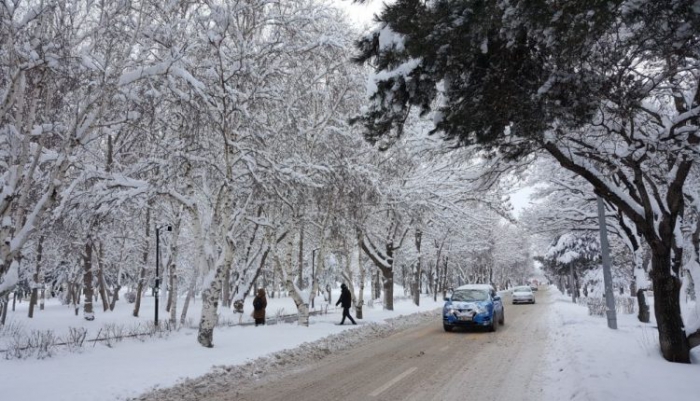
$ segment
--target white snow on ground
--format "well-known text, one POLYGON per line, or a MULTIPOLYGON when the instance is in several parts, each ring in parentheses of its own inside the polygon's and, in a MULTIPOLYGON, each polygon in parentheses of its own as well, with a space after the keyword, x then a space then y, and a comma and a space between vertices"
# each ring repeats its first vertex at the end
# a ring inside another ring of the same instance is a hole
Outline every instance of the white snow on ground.
MULTIPOLYGON (((397 290, 394 311, 383 311, 380 302, 364 309, 364 319, 355 327, 346 320, 345 325, 339 327, 342 309, 324 304, 321 297, 316 299, 317 309, 328 309, 328 314, 310 317, 310 327, 300 327, 296 323, 261 326, 216 327, 214 334, 214 348, 209 349, 199 345, 196 340, 197 330, 193 328, 183 328, 164 339, 144 337, 140 340, 126 339, 107 347, 104 342, 90 343, 75 354, 61 349, 53 357, 41 360, 35 358, 6 360, 0 359, 0 393, 3 399, 20 400, 62 400, 71 401, 122 400, 137 396, 154 388, 170 387, 187 378, 195 378, 210 372, 222 371, 220 366, 241 365, 276 352, 293 349, 303 344, 346 331, 348 340, 359 327, 387 325, 385 320, 420 312, 435 310, 442 302, 435 302, 429 297, 422 298, 420 308, 414 305, 397 290)), ((139 323, 144 326, 154 319, 153 298, 149 297, 142 300, 141 318, 131 317, 133 305, 118 304, 114 312, 95 312, 96 319, 90 323, 75 315, 70 307, 51 302, 44 311, 35 311, 35 319, 27 319, 27 302, 18 304, 15 312, 8 312, 7 326, 23 326, 27 331, 52 329, 59 337, 68 332, 68 327, 87 327, 91 331, 86 338, 93 339, 107 323, 129 326, 139 323)), ((279 313, 286 314, 295 313, 296 309, 291 298, 268 298, 267 318, 279 313)), ((251 321, 252 307, 248 301, 243 316, 233 314, 230 310, 220 310, 221 319, 251 321)), ((196 324, 199 320, 201 305, 199 301, 190 306, 190 318, 196 324)), ((0 349, 7 348, 9 337, 0 335, 0 349)), ((381 335, 383 329, 371 328, 369 337, 381 335)), ((169 316, 163 311, 159 312, 161 323, 169 316)), ((299 359, 299 355, 291 353, 284 358, 299 359)), ((313 361, 317 356, 309 355, 303 357, 313 361)), ((253 371, 254 377, 257 370, 267 368, 263 365, 253 371)))
MULTIPOLYGON (((365 308, 365 317, 358 326, 337 326, 341 311, 330 305, 329 314, 311 317, 310 327, 300 327, 295 324, 268 325, 263 327, 239 326, 216 328, 213 349, 201 347, 196 341, 196 329, 185 328, 165 338, 129 339, 106 346, 104 342, 90 343, 77 353, 60 350, 49 359, 0 359, 0 393, 3 399, 22 401, 42 399, 80 401, 137 399, 142 400, 167 399, 192 399, 233 381, 242 385, 266 375, 280 375, 296 367, 357 344, 388 335, 409 325, 432 319, 439 320, 434 310, 442 304, 427 297, 421 299, 421 307, 415 307, 408 298, 397 299, 394 312, 383 311, 380 304, 365 308)), ((618 314, 618 330, 607 329, 605 318, 588 316, 586 306, 573 304, 565 297, 558 294, 548 316, 551 330, 549 349, 540 361, 533 361, 533 368, 543 369, 536 376, 542 383, 532 384, 543 388, 542 401, 576 400, 595 401, 634 401, 671 398, 675 401, 696 401, 700 392, 700 349, 694 350, 694 364, 686 365, 666 363, 659 354, 655 323, 640 324, 634 315, 618 314)), ((90 328, 90 339, 109 323, 125 325, 145 324, 153 319, 152 297, 144 300, 140 319, 130 316, 133 305, 119 304, 114 312, 96 312, 96 321, 86 322, 81 316, 75 317, 70 307, 52 303, 34 319, 26 318, 26 302, 17 305, 17 311, 8 313, 8 326, 24 326, 26 330, 52 330, 62 336, 69 326, 90 328)), ((295 308, 290 298, 269 299, 268 316, 280 311, 293 314, 295 308)), ((192 321, 198 322, 201 305, 198 301, 191 310, 192 321)), ((7 332, 0 332, 0 350, 8 344, 7 332)), ((222 318, 237 321, 230 310, 221 310, 222 318)), ((250 321, 248 309, 240 320, 250 321)), ((319 298, 317 308, 326 307, 319 298)), ((161 319, 168 316, 161 311, 161 319)))
POLYGON ((700 400, 700 346, 693 350, 693 365, 667 363, 659 353, 658 335, 653 318, 653 304, 652 309, 652 323, 640 323, 635 314, 617 314, 617 330, 608 329, 606 318, 589 316, 585 305, 574 304, 551 286, 550 291, 558 293, 552 309, 553 313, 548 316, 552 330, 550 334, 550 349, 545 357, 544 388, 544 400, 627 401, 656 400, 695 401, 700 400))
POLYGON ((211 394, 219 394, 233 387, 239 389, 244 386, 251 384, 264 377, 276 376, 292 373, 295 368, 301 367, 322 359, 330 354, 357 346, 363 343, 385 337, 409 327, 421 324, 431 320, 436 322, 441 317, 436 309, 430 312, 415 313, 389 319, 381 323, 363 323, 351 330, 327 336, 312 342, 305 342, 298 347, 281 351, 267 356, 263 356, 241 365, 232 365, 214 367, 210 373, 200 377, 186 380, 171 388, 156 390, 138 397, 137 401, 196 401, 209 399, 211 394))

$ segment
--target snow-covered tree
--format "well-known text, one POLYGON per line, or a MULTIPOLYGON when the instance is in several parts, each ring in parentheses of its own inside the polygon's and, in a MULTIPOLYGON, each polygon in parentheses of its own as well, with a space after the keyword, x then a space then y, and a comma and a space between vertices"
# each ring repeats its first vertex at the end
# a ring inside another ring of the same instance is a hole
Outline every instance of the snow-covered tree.
POLYGON ((501 2, 400 0, 384 9, 377 29, 360 42, 360 61, 371 61, 375 69, 370 96, 372 102, 360 118, 367 129, 366 137, 374 142, 400 134, 404 119, 415 105, 423 113, 433 112, 436 130, 466 146, 475 146, 514 160, 538 151, 547 152, 563 166, 591 183, 595 191, 629 219, 651 247, 655 311, 662 354, 668 361, 689 363, 689 348, 679 304, 682 247, 676 234, 685 213, 684 186, 697 157, 700 98, 700 39, 690 27, 700 25, 700 16, 693 0, 650 2, 627 0, 593 3, 585 1, 554 2, 505 1, 501 2))
MULTIPOLYGON (((569 232, 587 232, 597 236, 599 232, 597 201, 593 189, 587 181, 565 170, 557 170, 550 158, 541 157, 535 165, 531 178, 540 185, 532 196, 537 201, 522 213, 521 222, 532 235, 552 239, 569 232)), ((613 276, 621 278, 618 282, 624 288, 629 288, 632 295, 637 294, 640 310, 645 309, 644 291, 649 285, 646 272, 648 267, 644 262, 644 256, 648 250, 648 246, 625 215, 616 210, 613 205, 606 203, 605 208, 607 232, 611 234, 609 240, 611 247, 613 276)))
POLYGON ((563 278, 569 277, 567 289, 574 300, 580 297, 581 280, 581 276, 584 272, 597 266, 600 256, 600 248, 598 240, 595 235, 589 232, 584 232, 580 233, 567 233, 562 235, 555 239, 542 259, 544 267, 552 274, 560 277, 560 283, 563 278))
POLYGON ((19 261, 25 245, 37 228, 40 220, 64 201, 79 182, 86 167, 80 159, 115 128, 133 118, 118 105, 119 78, 130 51, 130 41, 117 40, 129 9, 125 3, 61 2, 30 1, 25 4, 5 1, 0 9, 1 76, 0 81, 0 126, 2 193, 0 197, 0 235, 3 239, 0 245, 0 299, 5 297, 19 279, 19 261))

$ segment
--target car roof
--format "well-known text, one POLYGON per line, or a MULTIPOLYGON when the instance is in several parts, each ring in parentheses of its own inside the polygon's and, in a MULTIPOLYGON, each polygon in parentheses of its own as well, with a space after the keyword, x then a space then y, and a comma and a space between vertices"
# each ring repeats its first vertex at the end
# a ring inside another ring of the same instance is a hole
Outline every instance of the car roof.
POLYGON ((463 290, 467 289, 484 290, 489 291, 495 289, 489 284, 465 284, 455 289, 458 290, 463 290))
POLYGON ((513 288, 513 290, 524 289, 530 291, 531 291, 531 288, 530 287, 526 285, 521 285, 523 286, 517 286, 513 288))

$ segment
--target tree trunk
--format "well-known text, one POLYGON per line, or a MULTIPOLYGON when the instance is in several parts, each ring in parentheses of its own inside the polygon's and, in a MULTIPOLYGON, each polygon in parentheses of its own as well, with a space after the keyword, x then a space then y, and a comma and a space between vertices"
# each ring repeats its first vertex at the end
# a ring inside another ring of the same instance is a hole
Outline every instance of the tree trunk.
POLYGON ((92 260, 92 244, 91 240, 88 240, 85 245, 84 264, 84 268, 83 283, 85 299, 83 307, 84 311, 84 318, 89 321, 91 321, 95 319, 93 307, 93 283, 92 260))
POLYGON ((446 297, 447 293, 447 277, 448 261, 448 257, 444 255, 443 260, 443 271, 441 287, 442 295, 443 299, 446 297))
POLYGON ((39 300, 40 310, 44 310, 45 306, 46 293, 45 284, 45 279, 44 274, 40 275, 40 287, 41 287, 39 300))
POLYGON ((635 260, 633 274, 633 279, 630 286, 630 294, 635 294, 637 299, 638 312, 638 318, 640 322, 647 323, 650 321, 650 314, 649 307, 646 302, 645 293, 646 288, 641 288, 639 281, 647 276, 644 266, 646 266, 643 255, 643 249, 640 247, 634 251, 634 258, 635 260))
POLYGON ((169 265, 169 292, 168 311, 170 315, 170 322, 173 328, 175 328, 177 323, 177 301, 178 297, 177 274, 177 266, 174 257, 169 265))
POLYGON ((169 294, 170 296, 171 290, 169 284, 169 267, 171 263, 170 258, 166 259, 163 265, 164 258, 162 252, 159 259, 160 263, 158 267, 159 269, 158 280, 159 288, 157 294, 156 294, 159 298, 159 312, 167 305, 169 294))
POLYGON ((144 289, 146 278, 146 272, 148 260, 149 247, 150 227, 150 210, 151 202, 149 202, 149 207, 146 208, 146 226, 145 241, 143 253, 142 258, 142 263, 139 274, 139 278, 136 291, 136 298, 133 313, 134 318, 139 316, 141 303, 141 299, 144 289))
MULTIPOLYGON (((268 256, 271 249, 268 245, 261 258, 257 268, 252 278, 249 282, 243 282, 243 285, 237 284, 236 287, 236 295, 234 296, 236 299, 233 303, 234 311, 237 313, 243 313, 243 309, 245 298, 253 289, 260 274, 263 270, 268 256), (246 288, 243 290, 239 290, 240 287, 246 288)), ((239 279, 240 280, 245 277, 245 270, 239 279)))
POLYGON ((374 289, 374 299, 379 299, 381 296, 381 273, 378 269, 375 276, 374 289))
POLYGON ((574 271, 574 264, 570 262, 570 267, 569 271, 570 275, 569 282, 569 289, 572 300, 572 303, 576 303, 576 292, 575 288, 574 271))
POLYGON ((110 302, 109 303, 109 311, 113 311, 116 305, 116 303, 119 299, 119 293, 121 289, 121 285, 117 284, 113 290, 113 291, 110 302))
POLYGON ((39 284, 41 275, 41 264, 43 253, 43 249, 44 235, 40 235, 38 242, 37 249, 36 269, 33 278, 32 288, 29 306, 28 315, 29 318, 33 318, 34 313, 34 309, 38 299, 39 284))
POLYGON ((79 306, 80 288, 78 284, 74 283, 68 283, 67 300, 72 306, 74 310, 75 316, 79 316, 79 306))
MULTIPOLYGON (((359 235, 361 248, 365 253, 373 262, 379 270, 377 274, 382 273, 382 286, 384 290, 384 310, 393 310, 393 297, 394 277, 393 264, 395 251, 400 248, 407 231, 405 231, 398 246, 393 245, 396 237, 398 225, 394 225, 392 229, 389 230, 390 234, 384 245, 384 255, 372 244, 371 240, 365 240, 365 236, 359 235)), ((376 294, 378 299, 378 294, 376 294)))
POLYGON ((299 289, 304 289, 303 276, 303 259, 304 237, 304 226, 303 221, 300 224, 299 238, 298 261, 298 283, 297 285, 299 289))
POLYGON ((343 274, 342 274, 347 284, 348 289, 351 294, 352 305, 357 305, 357 300, 354 289, 354 282, 352 270, 351 265, 351 259, 350 257, 351 253, 346 243, 344 248, 345 258, 345 268, 343 274))
POLYGON ((411 288, 413 302, 416 306, 420 306, 420 287, 422 263, 421 243, 422 241, 422 230, 416 230, 415 235, 415 244, 417 255, 417 260, 413 267, 412 275, 411 288))
MULTIPOLYGON (((298 312, 298 324, 307 327, 309 326, 309 306, 308 299, 303 299, 300 292, 300 287, 295 287, 292 277, 291 271, 285 271, 284 266, 280 266, 282 273, 282 277, 285 283, 285 287, 297 306, 298 312)), ((286 266, 293 267, 293 240, 294 236, 290 236, 288 242, 286 260, 286 266)), ((299 235, 303 235, 303 230, 301 230, 299 235)), ((300 267, 300 272, 302 271, 300 267)))
POLYGON ((377 270, 376 272, 371 274, 370 279, 370 286, 371 298, 372 300, 376 300, 378 298, 378 294, 381 292, 378 288, 378 283, 379 271, 377 270))
POLYGON ((218 319, 218 306, 224 272, 222 266, 218 266, 214 277, 209 286, 202 291, 202 310, 198 333, 198 341, 201 345, 209 348, 213 347, 213 331, 218 319))
MULTIPOLYGON (((438 247, 437 240, 435 244, 436 248, 438 248, 436 257, 435 266, 435 276, 434 291, 433 295, 434 301, 437 301, 437 296, 441 280, 440 270, 440 261, 445 242, 446 242, 447 235, 446 234, 440 243, 438 247)), ((448 233, 449 235, 449 230, 448 233)))
POLYGON ((636 294, 639 309, 638 318, 639 321, 645 323, 649 323, 650 319, 650 314, 649 307, 646 303, 644 291, 645 290, 639 289, 636 294))
POLYGON ((122 269, 121 264, 118 272, 117 275, 117 282, 112 294, 112 295, 109 308, 112 312, 114 310, 116 303, 119 299, 119 293, 122 287, 122 269))
POLYGON ((268 242, 272 243, 272 248, 271 252, 273 256, 276 269, 279 271, 282 280, 285 287, 294 301, 298 311, 298 325, 309 327, 309 307, 308 300, 303 299, 298 288, 294 284, 293 277, 291 273, 293 268, 293 251, 294 245, 293 240, 294 236, 291 234, 286 248, 285 267, 281 262, 277 250, 276 241, 274 241, 275 236, 268 234, 268 242))
POLYGON ((680 295, 681 283, 680 279, 671 275, 668 270, 671 265, 670 251, 664 252, 658 248, 653 250, 652 261, 652 281, 654 293, 654 310, 658 327, 661 352, 665 359, 671 362, 690 363, 690 347, 684 329, 680 308, 680 295))
POLYGON ((143 264, 140 269, 139 278, 136 291, 136 298, 134 308, 132 315, 135 317, 138 317, 140 312, 141 300, 144 291, 146 279, 146 268, 145 264, 147 260, 147 255, 145 251, 144 253, 143 264))
POLYGON ((226 308, 230 308, 231 304, 231 272, 228 268, 223 279, 222 294, 222 306, 226 308))
POLYGON ((429 262, 429 269, 427 273, 427 282, 428 280, 427 287, 427 291, 425 291, 429 294, 433 291, 434 285, 433 286, 434 281, 433 264, 429 262))
POLYGON ((186 318, 188 311, 189 305, 191 301, 194 297, 197 277, 193 276, 192 280, 183 304, 183 307, 180 319, 180 326, 184 325, 186 322, 186 318))
POLYGON ((394 277, 393 269, 381 269, 382 273, 382 282, 384 293, 384 310, 388 310, 393 311, 393 301, 394 277))
POLYGON ((433 280, 433 297, 434 301, 437 301, 437 296, 439 289, 440 275, 440 271, 439 260, 436 264, 435 269, 435 276, 433 280))
MULTIPOLYGON (((360 246, 358 246, 358 270, 360 275, 358 299, 355 305, 355 313, 357 319, 363 319, 363 308, 364 298, 365 274, 365 270, 362 261, 362 250, 360 246)), ((330 304, 330 298, 329 301, 330 304)))
POLYGON ((216 267, 214 275, 208 287, 202 291, 202 309, 198 335, 198 342, 202 345, 209 348, 213 347, 213 332, 218 320, 218 307, 223 285, 223 280, 226 272, 230 267, 232 263, 234 254, 233 251, 233 244, 229 243, 227 235, 227 240, 216 267))
POLYGON ((401 263, 400 267, 401 271, 401 285, 403 289, 404 295, 405 296, 408 294, 407 291, 410 291, 410 287, 407 283, 407 278, 408 274, 407 271, 407 267, 405 263, 401 263))
POLYGON ((170 323, 173 328, 175 328, 177 324, 177 307, 178 291, 177 261, 179 254, 179 239, 183 208, 181 207, 174 224, 170 244, 170 262, 168 267, 169 271, 169 279, 170 283, 169 288, 170 289, 169 294, 170 299, 169 303, 170 323))
MULTIPOLYGON (((273 268, 271 273, 272 275, 271 279, 272 285, 272 291, 270 292, 270 296, 271 298, 275 298, 275 294, 278 289, 277 282, 277 269, 273 268)), ((257 288, 257 285, 254 284, 254 288, 257 288)), ((274 257, 273 255, 273 259, 274 261, 274 257)))
POLYGON ((98 250, 98 254, 97 258, 98 264, 98 274, 99 294, 103 304, 103 312, 109 310, 109 302, 107 292, 107 286, 104 277, 104 264, 103 251, 103 247, 100 243, 98 250))
MULTIPOLYGON (((266 247, 264 236, 261 242, 259 250, 255 255, 259 255, 261 251, 263 254, 257 268, 254 273, 252 278, 248 279, 248 271, 255 260, 255 256, 251 254, 260 225, 256 223, 247 245, 244 261, 244 267, 242 271, 237 271, 232 293, 233 308, 235 313, 243 313, 245 298, 251 290, 256 285, 257 280, 265 265, 266 260, 270 250, 269 246, 266 247)), ((258 219, 263 214, 263 207, 259 206, 257 214, 258 219)), ((272 297, 272 293, 268 294, 272 297)))
POLYGON ((6 321, 8 305, 9 305, 9 294, 1 298, 0 299, 0 326, 4 326, 6 321))

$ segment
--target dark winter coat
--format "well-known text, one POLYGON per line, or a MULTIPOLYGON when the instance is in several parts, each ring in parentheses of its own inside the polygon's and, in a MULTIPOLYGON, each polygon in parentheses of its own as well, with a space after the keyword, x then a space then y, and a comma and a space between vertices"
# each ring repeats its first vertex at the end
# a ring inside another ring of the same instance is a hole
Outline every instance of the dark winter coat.
POLYGON ((262 305, 263 305, 262 309, 253 311, 253 318, 256 319, 265 319, 265 309, 267 305, 266 295, 265 290, 262 288, 258 290, 258 293, 254 299, 253 302, 255 302, 255 298, 256 299, 260 298, 262 301, 262 305))
POLYGON ((341 304, 343 308, 350 308, 352 303, 352 296, 348 288, 344 285, 342 286, 341 287, 341 294, 339 299, 336 304, 336 305, 341 304))

